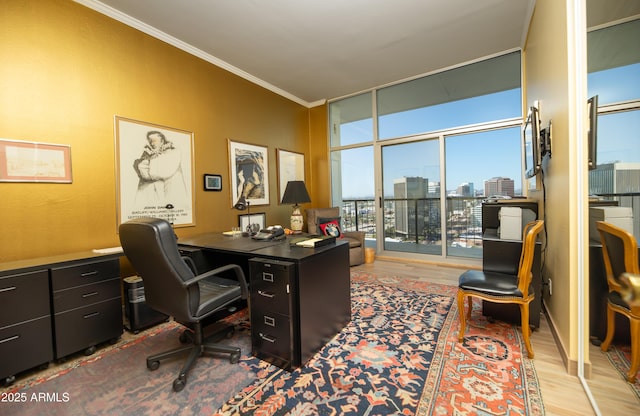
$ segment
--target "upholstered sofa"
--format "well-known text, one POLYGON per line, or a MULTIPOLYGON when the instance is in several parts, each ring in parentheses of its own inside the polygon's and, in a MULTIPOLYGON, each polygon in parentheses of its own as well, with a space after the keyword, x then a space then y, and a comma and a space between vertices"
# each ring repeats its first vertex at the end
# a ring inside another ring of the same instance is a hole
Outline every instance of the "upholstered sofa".
MULTIPOLYGON (((327 221, 337 219, 341 227, 342 224, 340 216, 340 211, 338 207, 330 208, 315 208, 306 210, 307 218, 307 232, 311 234, 322 234, 320 224, 322 220, 327 221)), ((342 236, 349 244, 349 249, 350 267, 364 263, 365 257, 365 236, 364 232, 358 231, 341 231, 342 236)))

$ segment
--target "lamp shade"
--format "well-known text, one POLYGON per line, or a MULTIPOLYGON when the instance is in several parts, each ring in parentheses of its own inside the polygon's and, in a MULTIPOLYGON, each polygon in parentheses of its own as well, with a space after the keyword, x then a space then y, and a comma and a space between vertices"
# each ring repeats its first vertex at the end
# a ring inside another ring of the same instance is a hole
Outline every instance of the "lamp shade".
POLYGON ((289 181, 287 184, 281 203, 285 204, 290 204, 297 205, 300 203, 306 203, 311 202, 309 195, 305 186, 304 181, 289 181))
POLYGON ((242 211, 248 208, 249 204, 249 201, 243 196, 241 196, 233 208, 237 209, 242 211))

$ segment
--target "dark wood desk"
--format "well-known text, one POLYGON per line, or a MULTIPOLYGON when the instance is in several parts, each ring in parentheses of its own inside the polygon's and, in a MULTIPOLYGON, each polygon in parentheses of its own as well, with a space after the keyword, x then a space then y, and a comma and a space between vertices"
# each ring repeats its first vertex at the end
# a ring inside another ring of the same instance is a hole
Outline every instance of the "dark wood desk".
POLYGON ((218 233, 212 233, 179 240, 181 252, 196 258, 197 267, 214 267, 224 264, 235 263, 241 266, 249 280, 250 288, 250 308, 253 355, 287 370, 302 366, 351 320, 350 277, 348 243, 342 241, 318 248, 306 248, 290 245, 290 238, 283 241, 256 241, 246 237, 228 237, 218 233))

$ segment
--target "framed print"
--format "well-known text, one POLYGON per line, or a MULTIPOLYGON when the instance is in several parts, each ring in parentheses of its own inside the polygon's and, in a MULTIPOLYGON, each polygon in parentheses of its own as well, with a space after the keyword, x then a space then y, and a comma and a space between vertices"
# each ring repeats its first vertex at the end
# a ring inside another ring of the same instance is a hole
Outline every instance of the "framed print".
POLYGON ((193 133, 186 131, 116 116, 115 120, 116 160, 117 208, 118 224, 139 217, 152 217, 165 219, 177 227, 195 225, 194 212, 194 198, 193 133))
POLYGON ((71 160, 71 149, 69 145, 61 145, 36 142, 0 139, 0 182, 39 182, 62 183, 72 183, 71 160))
POLYGON ((269 204, 269 184, 267 147, 243 143, 230 140, 228 142, 230 163, 230 182, 232 199, 231 204, 233 208, 240 198, 244 197, 249 203, 252 206, 269 204))
POLYGON ((288 181, 299 180, 304 181, 305 179, 304 154, 281 149, 277 149, 277 163, 278 185, 278 203, 281 203, 288 181))
POLYGON ((209 174, 204 174, 204 190, 207 191, 221 191, 222 187, 222 179, 221 175, 209 174))
POLYGON ((239 225, 240 229, 244 232, 248 231, 248 228, 251 224, 251 229, 254 233, 260 230, 265 228, 266 219, 266 215, 263 211, 263 213, 254 213, 239 215, 239 225))

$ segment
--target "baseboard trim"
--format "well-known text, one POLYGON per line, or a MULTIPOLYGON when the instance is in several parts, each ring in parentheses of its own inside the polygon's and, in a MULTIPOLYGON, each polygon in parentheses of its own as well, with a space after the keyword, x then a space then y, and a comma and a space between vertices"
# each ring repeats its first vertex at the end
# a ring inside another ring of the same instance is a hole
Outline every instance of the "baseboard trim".
MULTIPOLYGON (((553 320, 553 319, 547 311, 545 302, 543 300, 543 314, 548 324, 555 343, 559 352, 567 373, 573 376, 578 376, 578 360, 570 359, 564 344, 558 333, 557 328, 553 320)), ((590 362, 584 362, 584 377, 589 380, 592 376, 592 366, 590 362)))

